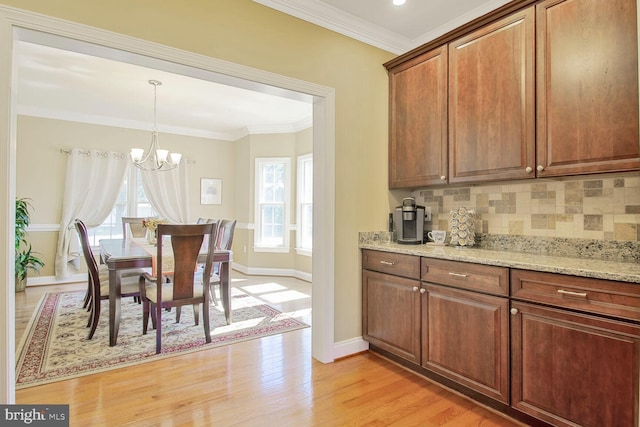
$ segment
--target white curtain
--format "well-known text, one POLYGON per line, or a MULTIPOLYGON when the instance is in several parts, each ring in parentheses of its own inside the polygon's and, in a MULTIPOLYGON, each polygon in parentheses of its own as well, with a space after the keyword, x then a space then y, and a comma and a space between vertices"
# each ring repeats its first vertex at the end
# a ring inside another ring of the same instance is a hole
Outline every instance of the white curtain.
POLYGON ((166 171, 141 171, 142 182, 145 193, 149 201, 159 217, 166 220, 171 223, 180 224, 189 223, 190 213, 188 177, 188 162, 184 159, 177 168, 166 171))
POLYGON ((55 274, 57 278, 62 279, 71 275, 70 267, 76 271, 79 267, 80 247, 73 223, 76 218, 81 219, 88 228, 96 227, 103 223, 112 210, 123 182, 129 163, 129 157, 123 153, 94 150, 88 151, 75 148, 71 150, 67 161, 67 165, 61 219, 55 263, 55 274))

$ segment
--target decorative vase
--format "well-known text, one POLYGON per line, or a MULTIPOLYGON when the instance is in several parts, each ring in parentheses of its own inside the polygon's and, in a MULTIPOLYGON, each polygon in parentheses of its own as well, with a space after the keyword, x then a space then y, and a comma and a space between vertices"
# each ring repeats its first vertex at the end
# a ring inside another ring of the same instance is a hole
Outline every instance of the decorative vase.
POLYGON ((15 292, 21 292, 25 291, 27 279, 26 275, 23 279, 16 277, 15 280, 15 292))
POLYGON ((147 229, 146 232, 146 237, 149 243, 153 245, 155 245, 157 240, 157 230, 153 230, 147 229))

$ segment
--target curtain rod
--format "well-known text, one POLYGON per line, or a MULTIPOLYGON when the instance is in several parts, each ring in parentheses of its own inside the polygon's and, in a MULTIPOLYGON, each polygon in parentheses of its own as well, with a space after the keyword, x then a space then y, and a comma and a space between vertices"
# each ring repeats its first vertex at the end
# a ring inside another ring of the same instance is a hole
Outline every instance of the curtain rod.
MULTIPOLYGON (((67 148, 60 148, 59 151, 63 154, 67 154, 67 155, 71 154, 72 150, 67 148)), ((79 153, 83 155, 87 156, 91 154, 91 151, 87 150, 79 150, 79 153)), ((187 159, 185 160, 187 164, 196 164, 196 160, 192 160, 187 159)), ((99 151, 100 154, 104 155, 108 153, 109 152, 103 151, 99 151)), ((120 153, 120 158, 124 158, 125 156, 124 154, 120 153)))

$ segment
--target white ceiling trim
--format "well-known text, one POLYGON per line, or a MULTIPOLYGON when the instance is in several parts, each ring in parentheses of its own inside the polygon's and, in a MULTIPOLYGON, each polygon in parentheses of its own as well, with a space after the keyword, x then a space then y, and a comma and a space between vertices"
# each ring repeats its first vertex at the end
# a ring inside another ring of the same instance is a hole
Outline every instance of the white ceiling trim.
POLYGON ((401 54, 416 47, 421 43, 402 36, 343 11, 328 4, 311 0, 252 0, 255 2, 339 33, 365 43, 396 54, 401 54))
POLYGON ((431 41, 441 36, 490 12, 508 3, 513 0, 492 0, 483 2, 476 8, 468 12, 463 14, 452 20, 430 31, 415 39, 416 47, 431 41))
MULTIPOLYGON (((235 141, 248 135, 264 134, 295 133, 313 126, 313 118, 308 118, 295 123, 291 123, 270 125, 250 126, 228 133, 218 132, 211 132, 200 129, 162 125, 158 124, 158 131, 162 133, 204 138, 227 141, 235 141)), ((40 108, 22 105, 16 107, 18 116, 19 115, 99 125, 146 131, 151 132, 149 123, 145 122, 111 117, 70 112, 58 110, 40 108)))
POLYGON ((360 18, 328 4, 317 0, 253 0, 253 1, 331 30, 387 51, 400 55, 435 39, 510 2, 512 0, 493 0, 483 1, 478 7, 459 16, 429 31, 425 27, 426 32, 414 40, 360 18))

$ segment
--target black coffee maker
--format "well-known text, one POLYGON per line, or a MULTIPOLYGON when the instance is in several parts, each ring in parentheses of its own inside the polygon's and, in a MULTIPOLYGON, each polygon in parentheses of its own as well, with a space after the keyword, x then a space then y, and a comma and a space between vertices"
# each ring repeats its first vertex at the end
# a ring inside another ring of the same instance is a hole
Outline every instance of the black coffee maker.
POLYGON ((415 198, 403 198, 402 205, 395 209, 395 219, 397 238, 397 242, 401 244, 422 244, 423 242, 425 211, 425 207, 416 205, 415 198))

